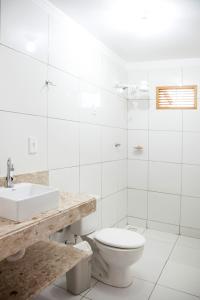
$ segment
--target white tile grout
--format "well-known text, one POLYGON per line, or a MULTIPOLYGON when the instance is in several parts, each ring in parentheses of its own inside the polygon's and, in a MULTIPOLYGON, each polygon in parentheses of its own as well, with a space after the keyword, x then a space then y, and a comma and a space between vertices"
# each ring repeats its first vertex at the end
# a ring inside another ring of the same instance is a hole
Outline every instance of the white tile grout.
POLYGON ((152 296, 153 292, 158 284, 158 282, 161 276, 162 275, 165 268, 175 248, 177 244, 179 238, 177 235, 176 241, 175 241, 173 246, 168 256, 162 269, 159 276, 158 277, 155 283, 155 285, 148 299, 149 300, 150 300, 151 296, 152 296))
POLYGON ((199 297, 200 300, 200 297, 197 296, 197 295, 186 292, 182 290, 177 289, 167 286, 161 284, 157 284, 158 287, 162 287, 167 289, 175 291, 180 292, 187 295, 196 297, 198 299, 199 297))

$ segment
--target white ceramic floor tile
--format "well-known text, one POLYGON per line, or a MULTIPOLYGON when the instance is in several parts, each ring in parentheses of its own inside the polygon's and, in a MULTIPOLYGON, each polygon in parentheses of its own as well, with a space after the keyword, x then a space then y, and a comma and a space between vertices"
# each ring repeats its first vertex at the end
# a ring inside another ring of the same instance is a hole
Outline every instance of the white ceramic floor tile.
POLYGON ((169 256, 175 242, 175 238, 174 235, 169 234, 169 237, 167 233, 166 235, 167 239, 165 240, 164 236, 162 236, 158 231, 157 235, 156 232, 147 230, 148 231, 145 231, 144 235, 146 239, 146 243, 144 249, 143 257, 134 265, 133 266, 133 276, 140 279, 147 280, 151 282, 155 282, 157 281, 166 262, 169 256))
POLYGON ((52 285, 46 289, 38 296, 33 298, 35 300, 79 300, 83 297, 81 296, 75 296, 71 294, 63 289, 58 287, 56 287, 52 285))
POLYGON ((164 270, 159 281, 159 284, 185 292, 189 293, 193 295, 200 296, 200 252, 199 243, 194 239, 181 237, 178 242, 164 270))
POLYGON ((177 244, 180 247, 187 247, 197 249, 199 249, 200 252, 200 239, 192 238, 190 237, 180 236, 177 244))
POLYGON ((196 297, 182 292, 178 291, 163 287, 159 286, 157 286, 154 291, 151 297, 150 296, 150 300, 197 300, 200 299, 196 297))
POLYGON ((136 279, 134 279, 134 281, 132 285, 126 288, 115 288, 101 283, 97 283, 93 289, 86 295, 89 299, 96 300, 120 300, 124 299, 129 300, 147 300, 154 286, 153 284, 142 280, 136 279))

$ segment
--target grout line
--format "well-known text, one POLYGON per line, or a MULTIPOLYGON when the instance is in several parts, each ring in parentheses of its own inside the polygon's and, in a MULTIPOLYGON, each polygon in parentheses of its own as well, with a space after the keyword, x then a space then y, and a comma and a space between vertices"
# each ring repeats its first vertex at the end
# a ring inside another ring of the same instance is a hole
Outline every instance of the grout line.
POLYGON ((156 279, 155 285, 150 294, 148 300, 150 300, 151 297, 154 291, 157 286, 161 276, 162 275, 165 268, 175 248, 177 244, 179 238, 177 235, 176 241, 175 241, 173 246, 169 254, 163 267, 159 275, 157 281, 156 279))
MULTIPOLYGON (((182 142, 181 153, 181 166, 180 183, 180 198, 179 209, 180 207, 179 216, 179 236, 181 233, 181 222, 182 206, 182 200, 183 192, 182 194, 183 190, 183 142, 184 138, 183 133, 183 110, 181 111, 182 115, 182 125, 181 123, 182 129, 182 134, 181 138, 182 138, 181 144, 182 142)), ((182 78, 183 76, 183 71, 182 73, 182 78)), ((183 81, 183 78, 182 79, 183 81)))
POLYGON ((179 165, 177 166, 184 165, 191 166, 195 166, 199 167, 200 165, 200 164, 184 163, 180 162, 168 161, 162 161, 152 160, 142 159, 132 158, 128 158, 129 161, 135 161, 148 162, 157 163, 164 164, 179 165))
MULTIPOLYGON (((96 281, 93 286, 92 284, 91 287, 87 290, 84 292, 86 293, 82 292, 85 294, 81 295, 84 297, 82 298, 91 299, 87 297, 88 293, 100 282, 98 280, 94 279, 96 281)), ((91 277, 91 281, 92 279, 94 277, 91 277)))
POLYGON ((128 225, 128 215, 129 207, 128 190, 128 185, 129 175, 129 171, 128 166, 129 168, 128 161, 129 145, 129 136, 128 132, 129 116, 129 109, 128 100, 127 102, 127 106, 126 104, 127 112, 127 125, 126 142, 126 157, 127 155, 126 164, 126 187, 127 191, 126 200, 126 214, 127 222, 126 222, 128 225))
MULTIPOLYGON (((174 230, 177 228, 179 228, 179 225, 170 223, 163 222, 155 220, 148 219, 150 220, 147 221, 157 223, 161 225, 166 225, 175 227, 174 228, 174 230)), ((149 229, 159 231, 166 233, 168 233, 173 234, 179 236, 177 235, 181 235, 178 233, 170 232, 169 230, 167 231, 160 230, 158 229, 154 229, 150 227, 146 228, 149 229)), ((134 216, 128 216, 128 218, 130 218, 137 219, 142 221, 146 221, 146 219, 139 218, 134 216)))
MULTIPOLYGON (((179 227, 179 225, 177 224, 170 223, 158 221, 157 220, 149 219, 148 221, 157 223, 166 225, 170 225, 175 227, 179 227)), ((143 219, 136 216, 132 216, 128 215, 129 218, 132 218, 141 220, 145 221, 147 219, 143 219)), ((167 232, 172 234, 176 235, 178 234, 166 231, 167 232)), ((153 228, 148 228, 151 229, 153 228)), ((159 231, 161 230, 156 230, 159 231)), ((161 231, 164 232, 165 232, 165 231, 161 231)))
POLYGON ((151 144, 149 143, 150 137, 150 130, 149 132, 150 126, 150 103, 148 103, 148 139, 147 144, 148 150, 147 148, 148 154, 147 153, 148 157, 147 172, 147 191, 148 189, 147 194, 147 213, 146 224, 146 228, 148 228, 149 216, 149 197, 150 181, 150 162, 149 157, 150 149, 149 145, 151 144))
MULTIPOLYGON (((50 47, 50 34, 48 34, 48 48, 47 55, 47 59, 46 61, 32 56, 26 52, 21 50, 19 50, 2 42, 1 40, 0 45, 1 46, 10 50, 11 50, 16 53, 34 60, 35 61, 48 67, 49 68, 50 67, 55 69, 84 82, 102 90, 111 94, 118 97, 119 100, 123 102, 128 102, 128 100, 124 97, 120 95, 116 92, 113 92, 113 88, 112 90, 99 84, 89 80, 85 78, 80 76, 81 75, 76 75, 70 72, 51 64, 49 61, 50 55, 49 51, 50 47)), ((50 19, 48 15, 48 33, 49 33, 50 28, 49 23, 50 25, 49 19, 50 19)))
POLYGON ((48 62, 46 61, 44 61, 40 59, 33 56, 32 56, 26 52, 21 50, 19 50, 15 48, 13 48, 13 47, 6 44, 1 41, 0 44, 0 46, 8 49, 11 50, 16 53, 29 58, 32 59, 37 62, 45 65, 48 66, 48 62))
POLYGON ((175 130, 159 129, 138 128, 128 128, 128 131, 132 132, 133 130, 133 132, 136 131, 141 131, 139 132, 143 131, 145 132, 149 130, 150 132, 167 133, 183 133, 181 132, 186 133, 198 133, 196 134, 200 133, 200 130, 175 130))
POLYGON ((49 168, 49 171, 55 171, 60 170, 73 168, 78 167, 80 167, 78 166, 83 167, 92 166, 105 164, 109 163, 122 162, 122 161, 126 162, 126 158, 121 158, 123 159, 120 159, 108 161, 97 162, 91 163, 79 164, 81 165, 77 164, 71 166, 67 166, 56 168, 49 168))
MULTIPOLYGON (((101 198, 100 211, 100 216, 98 216, 100 220, 99 219, 100 223, 99 225, 98 223, 98 227, 102 228, 102 205, 103 207, 102 203, 103 189, 103 163, 101 163, 100 168, 100 175, 101 179, 100 184, 100 194, 101 198)), ((101 150, 100 148, 101 154, 101 160, 102 158, 103 154, 102 147, 103 149, 102 144, 102 139, 103 141, 102 134, 102 128, 100 128, 100 144, 101 150)))
MULTIPOLYGON (((179 236, 184 236, 195 239, 200 239, 200 237, 192 236, 193 235, 188 235, 180 233, 180 234, 172 232, 166 231, 150 228, 148 229, 154 230, 165 233, 167 233, 179 236)), ((150 221, 164 225, 168 225, 176 227, 178 227, 178 225, 169 223, 159 222, 161 221, 150 220, 150 221)), ((198 232, 198 228, 196 228, 188 226, 180 226, 181 229, 184 228, 192 230, 197 230, 198 232)), ((136 219, 142 221, 146 221, 146 220, 139 217, 132 216, 128 216, 128 218, 132 219, 136 219)), ((132 226, 140 227, 141 226, 135 225, 132 226)))
POLYGON ((195 199, 199 199, 200 197, 200 196, 196 196, 187 194, 179 194, 181 193, 174 194, 176 193, 163 192, 155 190, 149 190, 140 188, 130 187, 128 185, 128 189, 132 190, 136 190, 148 192, 157 193, 169 195, 179 196, 180 198, 180 195, 186 197, 194 198, 195 199))
POLYGON ((103 197, 100 199, 104 200, 113 195, 115 195, 115 194, 126 190, 126 187, 125 187, 121 189, 116 191, 117 192, 114 192, 105 196, 101 196, 103 197))
MULTIPOLYGON (((46 138, 47 146, 46 144, 47 148, 46 150, 47 160, 47 168, 49 171, 49 133, 48 135, 49 131, 49 120, 47 116, 46 124, 47 122, 47 127, 46 138)), ((49 89, 47 85, 46 90, 46 102, 47 100, 46 107, 46 112, 48 116, 49 104, 49 89)), ((47 67, 46 74, 46 78, 48 79, 49 74, 48 69, 47 67)), ((50 175, 49 177, 49 182, 50 180, 50 175)))
POLYGON ((50 116, 49 117, 48 112, 45 114, 36 114, 25 112, 6 110, 8 109, 0 109, 0 112, 9 113, 13 114, 29 116, 36 117, 44 118, 44 119, 48 118, 49 120, 53 120, 69 122, 76 123, 86 124, 90 125, 97 126, 105 128, 110 128, 117 129, 125 131, 127 131, 127 129, 123 127, 120 127, 106 124, 90 122, 79 120, 63 118, 56 117, 50 116))
POLYGON ((181 290, 177 289, 167 286, 161 284, 157 284, 157 286, 158 286, 168 289, 182 293, 190 296, 197 297, 195 298, 200 299, 200 297, 194 294, 192 294, 188 292, 181 290))

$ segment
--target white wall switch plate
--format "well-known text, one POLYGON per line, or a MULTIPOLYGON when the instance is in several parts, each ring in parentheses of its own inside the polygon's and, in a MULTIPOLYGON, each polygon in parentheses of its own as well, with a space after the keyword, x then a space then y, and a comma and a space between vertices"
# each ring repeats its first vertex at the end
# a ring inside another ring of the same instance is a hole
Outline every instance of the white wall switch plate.
POLYGON ((33 155, 33 154, 37 154, 38 150, 38 142, 36 137, 34 137, 30 136, 28 139, 28 154, 33 155))

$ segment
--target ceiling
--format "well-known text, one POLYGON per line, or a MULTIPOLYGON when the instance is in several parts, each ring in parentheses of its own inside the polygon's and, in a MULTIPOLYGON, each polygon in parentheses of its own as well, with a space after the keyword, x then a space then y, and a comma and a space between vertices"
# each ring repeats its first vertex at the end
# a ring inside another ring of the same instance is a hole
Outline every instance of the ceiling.
POLYGON ((85 28, 121 57, 128 62, 132 62, 150 60, 173 59, 184 58, 193 58, 200 57, 200 0, 49 0, 55 5, 85 28))

